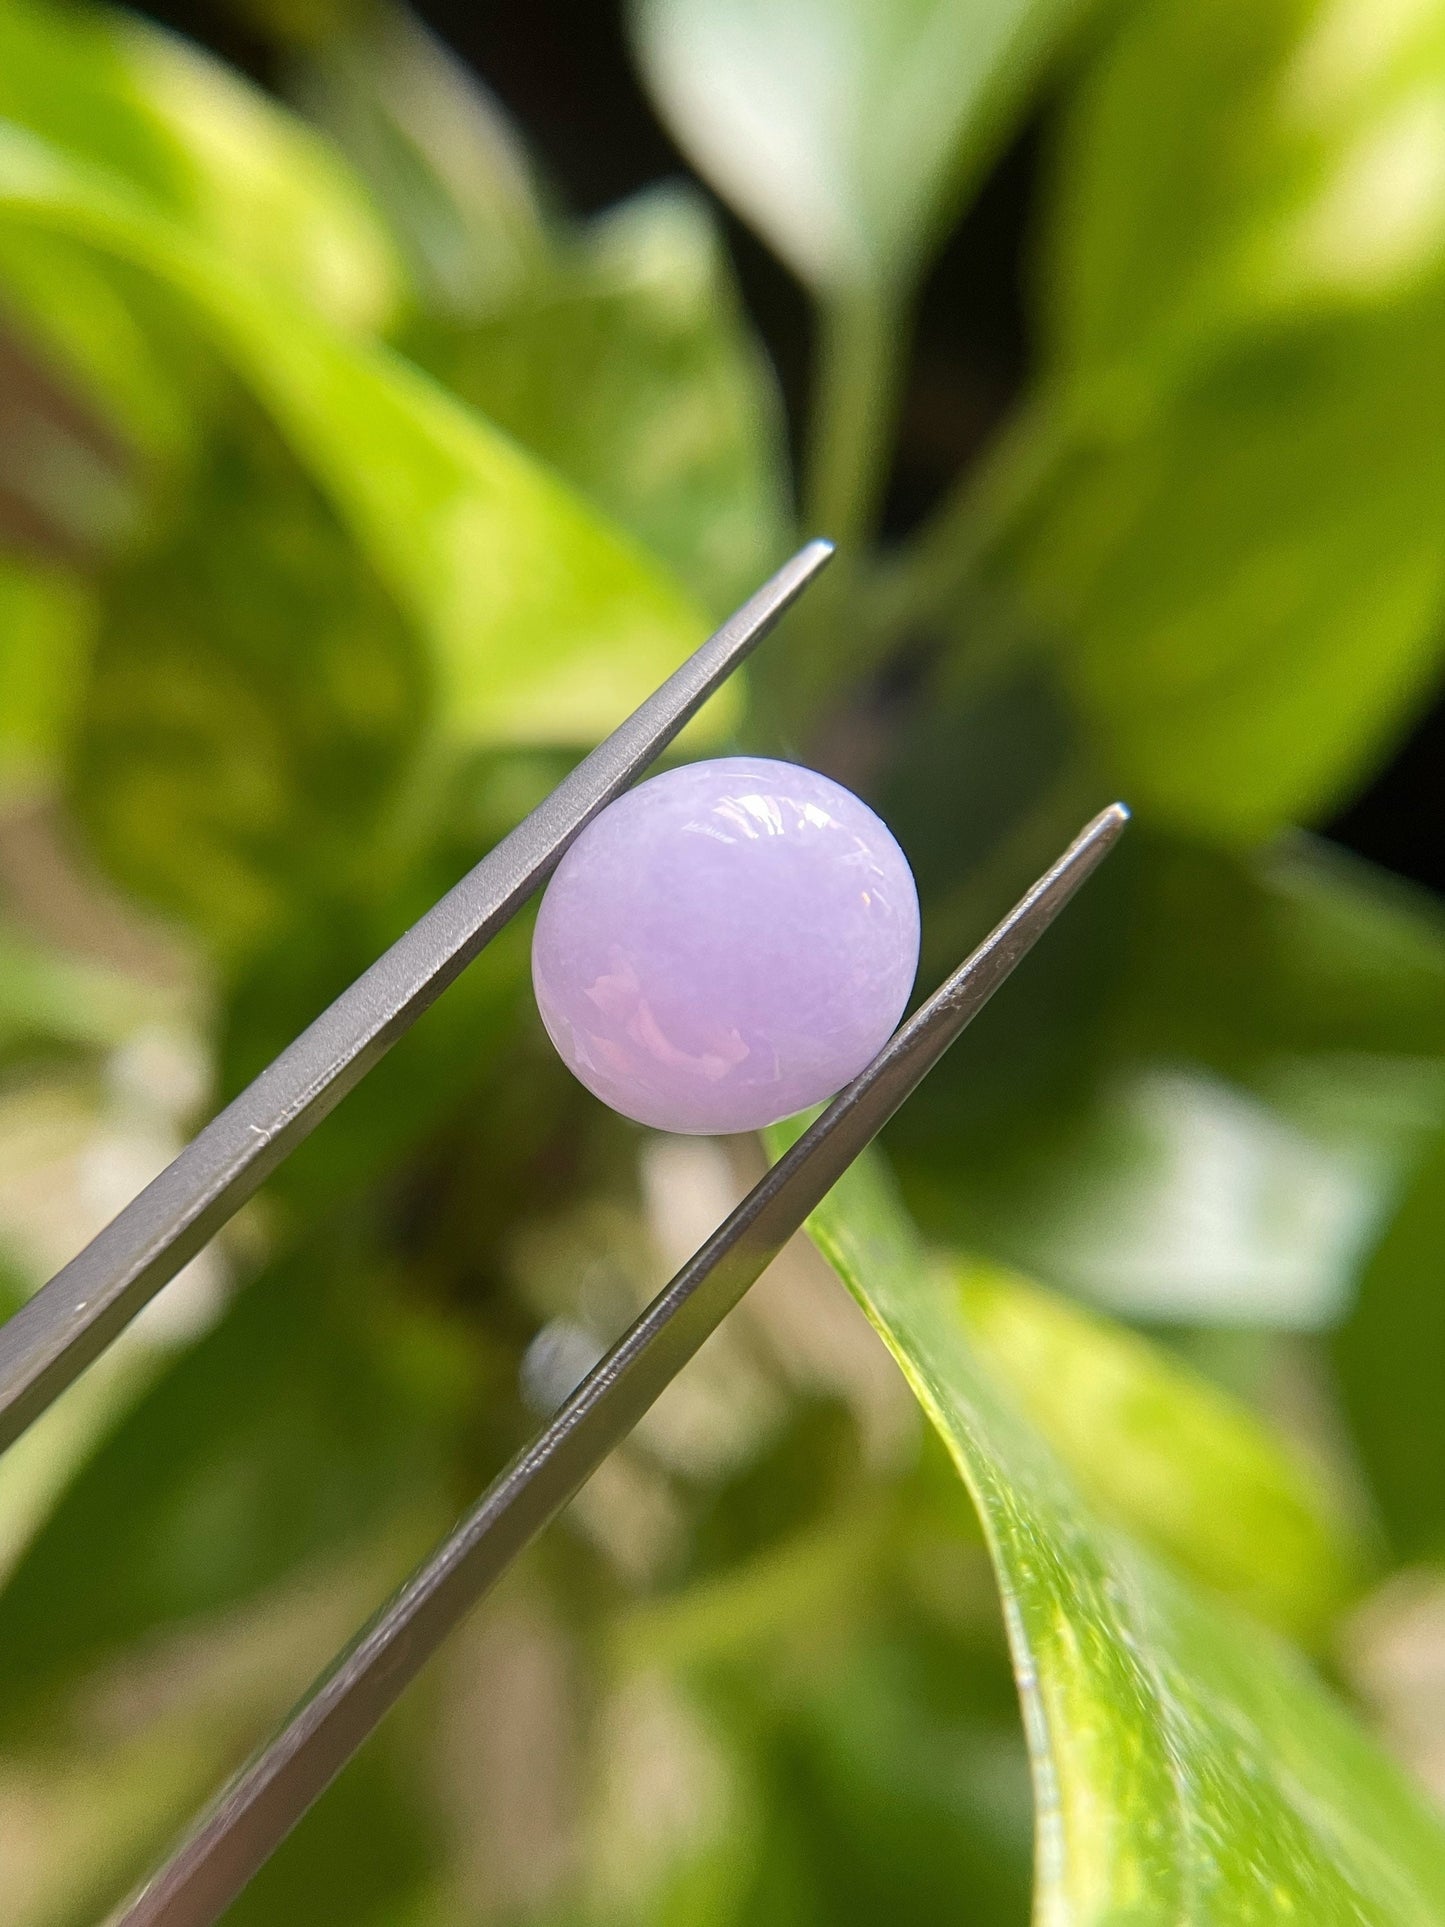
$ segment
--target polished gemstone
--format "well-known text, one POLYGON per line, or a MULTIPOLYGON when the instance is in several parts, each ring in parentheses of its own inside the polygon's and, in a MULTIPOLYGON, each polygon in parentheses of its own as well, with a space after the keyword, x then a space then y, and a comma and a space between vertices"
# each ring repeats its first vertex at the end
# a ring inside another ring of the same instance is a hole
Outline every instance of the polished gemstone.
POLYGON ((730 758, 689 765, 650 779, 609 805, 576 840, 555 872, 540 908, 533 944, 533 980, 543 1021, 562 1058, 584 1084, 611 1107, 650 1126, 684 1134, 753 1130, 829 1097, 866 1065, 895 1028, 910 995, 920 950, 917 895, 908 862, 883 821, 856 796, 817 772, 771 759, 730 758))

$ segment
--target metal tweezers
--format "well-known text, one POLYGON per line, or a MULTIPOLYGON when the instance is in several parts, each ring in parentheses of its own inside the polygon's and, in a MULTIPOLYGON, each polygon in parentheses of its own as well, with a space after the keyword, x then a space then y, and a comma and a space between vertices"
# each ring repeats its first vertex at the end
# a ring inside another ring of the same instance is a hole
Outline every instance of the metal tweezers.
MULTIPOLYGON (((1114 843, 1129 814, 1117 803, 1092 819, 1061 857, 731 1213, 432 1554, 318 1680, 280 1730, 207 1809, 161 1869, 112 1917, 113 1927, 210 1927, 368 1736, 445 1637, 623 1439, 1012 970, 1114 843)), ((813 540, 779 571, 520 824, 277 1057, 103 1230, 0 1329, 0 1450, 9 1445, 99 1355, 471 961, 539 887, 586 824, 644 770, 767 633, 831 557, 831 544, 813 540)))

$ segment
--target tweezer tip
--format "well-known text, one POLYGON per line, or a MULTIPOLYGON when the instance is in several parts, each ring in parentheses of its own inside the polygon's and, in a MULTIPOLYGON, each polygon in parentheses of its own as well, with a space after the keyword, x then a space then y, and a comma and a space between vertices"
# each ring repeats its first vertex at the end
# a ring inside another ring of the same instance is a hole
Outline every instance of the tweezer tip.
POLYGON ((1131 819, 1131 810, 1121 801, 1115 801, 1103 809, 1085 825, 1061 860, 1059 867, 1066 871, 1075 869, 1082 864, 1086 873, 1110 851, 1131 819))
POLYGON ((810 582, 835 554, 835 544, 827 537, 814 537, 802 545, 784 566, 784 570, 800 587, 810 582))

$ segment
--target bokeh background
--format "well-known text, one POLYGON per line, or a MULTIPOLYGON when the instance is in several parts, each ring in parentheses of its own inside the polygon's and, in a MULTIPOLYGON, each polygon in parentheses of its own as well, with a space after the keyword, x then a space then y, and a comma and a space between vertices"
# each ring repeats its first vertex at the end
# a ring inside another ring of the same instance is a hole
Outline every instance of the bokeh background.
MULTIPOLYGON (((839 562, 686 746, 765 748, 827 767, 881 807, 914 861, 924 902, 926 988, 1115 793, 1136 807, 1128 845, 887 1133, 887 1160, 922 1237, 972 1275, 970 1341, 1107 1528, 1294 1643, 1430 1802, 1445 1803, 1445 838, 1445 7, 1436 0, 679 0, 489 9, 245 0, 113 12, 0 0, 0 1289, 18 1304, 808 532, 838 536, 839 562)), ((0 1462, 0 1911, 8 1927, 79 1927, 98 1918, 763 1168, 759 1144, 655 1138, 599 1111, 551 1058, 529 1002, 523 917, 57 1408, 0 1462)), ((993 1559, 971 1502, 893 1362, 816 1249, 801 1241, 423 1680, 227 1918, 278 1927, 1026 1921, 1032 1904, 1035 1804, 993 1559)))

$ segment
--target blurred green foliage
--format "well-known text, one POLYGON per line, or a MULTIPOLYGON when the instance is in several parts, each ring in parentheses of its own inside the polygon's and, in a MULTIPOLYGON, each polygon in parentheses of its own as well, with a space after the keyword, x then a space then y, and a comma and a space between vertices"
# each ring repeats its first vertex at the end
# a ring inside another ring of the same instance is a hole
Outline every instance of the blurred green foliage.
MULTIPOLYGON (((1444 1674, 1445 924, 1438 904, 1312 834, 1369 778, 1439 681, 1445 593, 1445 8, 1436 0, 637 0, 637 64, 682 150, 803 282, 819 321, 812 417, 792 439, 703 187, 665 183, 586 223, 570 218, 500 107, 404 10, 376 4, 254 8, 291 105, 134 16, 47 0, 0 0, 0 1297, 17 1303, 673 666, 805 528, 840 538, 839 563, 690 738, 813 754, 877 798, 916 863, 935 978, 1102 801, 1124 793, 1139 815, 1128 843, 905 1111, 812 1227, 903 1376, 815 1252, 792 1250, 291 1838, 229 1918, 360 1927, 713 1927, 955 1920, 1048 1922, 1445 1921, 1445 1833, 1389 1747, 1445 1794, 1417 1704, 1444 1674), (1045 130, 1032 300, 1038 367, 1002 433, 906 537, 878 535, 920 278, 1021 124, 1045 130)), ((747 1183, 750 1147, 652 1140, 592 1105, 548 1053, 529 1004, 526 919, 498 940, 90 1376, 0 1462, 0 1898, 7 1927, 80 1927, 104 1910, 747 1183)))

